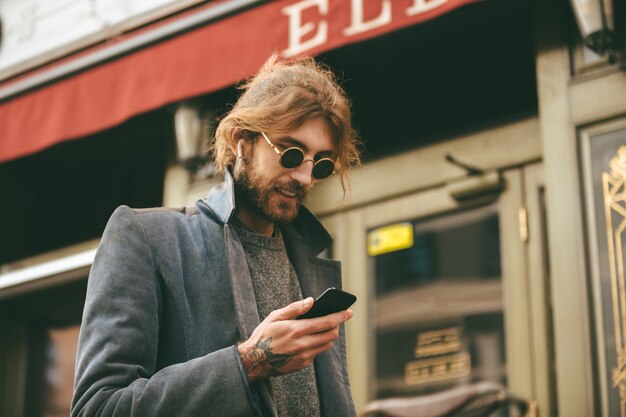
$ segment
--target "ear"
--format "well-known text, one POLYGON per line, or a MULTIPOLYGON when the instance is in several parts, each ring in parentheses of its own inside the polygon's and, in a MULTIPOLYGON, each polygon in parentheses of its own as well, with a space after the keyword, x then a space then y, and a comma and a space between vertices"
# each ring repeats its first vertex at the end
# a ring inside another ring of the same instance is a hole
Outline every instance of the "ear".
POLYGON ((241 138, 239 129, 233 129, 231 132, 229 139, 229 146, 232 152, 236 157, 237 153, 237 149, 238 143, 241 138))

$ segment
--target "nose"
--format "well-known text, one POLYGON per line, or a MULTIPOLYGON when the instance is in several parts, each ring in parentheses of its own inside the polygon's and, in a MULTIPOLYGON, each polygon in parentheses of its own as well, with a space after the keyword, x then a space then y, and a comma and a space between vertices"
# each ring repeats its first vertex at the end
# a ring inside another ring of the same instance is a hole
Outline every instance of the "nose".
POLYGON ((301 165, 295 168, 291 172, 291 178, 296 181, 304 187, 308 188, 317 180, 312 176, 313 164, 314 164, 313 160, 305 160, 301 165))

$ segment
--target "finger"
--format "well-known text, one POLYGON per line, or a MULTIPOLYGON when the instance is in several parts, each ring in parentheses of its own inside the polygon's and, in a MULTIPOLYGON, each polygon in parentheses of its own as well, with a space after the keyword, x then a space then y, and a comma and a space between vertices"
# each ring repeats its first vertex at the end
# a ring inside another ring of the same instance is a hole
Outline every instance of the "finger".
POLYGON ((295 371, 303 369, 312 364, 313 361, 317 355, 332 348, 332 343, 324 343, 326 344, 319 345, 305 351, 301 352, 293 357, 284 367, 280 368, 280 371, 286 373, 295 371))
POLYGON ((296 317, 305 313, 310 309, 313 304, 313 297, 309 297, 302 300, 300 300, 292 303, 283 308, 273 311, 270 315, 274 321, 285 320, 290 320, 296 317))
POLYGON ((329 342, 317 346, 307 351, 302 353, 302 358, 305 359, 306 363, 309 364, 314 360, 317 355, 332 348, 332 344, 333 343, 329 342))
POLYGON ((313 357, 313 358, 319 354, 332 348, 333 344, 330 342, 322 344, 316 347, 310 351, 309 352, 313 357))
POLYGON ((307 326, 305 332, 310 334, 313 333, 323 332, 332 329, 342 323, 348 320, 352 317, 352 310, 346 310, 335 313, 329 314, 329 315, 317 318, 299 320, 307 326))
POLYGON ((297 344, 299 352, 303 352, 324 344, 328 343, 333 342, 338 339, 339 335, 339 327, 335 327, 331 329, 323 332, 314 333, 303 337, 298 340, 297 344))

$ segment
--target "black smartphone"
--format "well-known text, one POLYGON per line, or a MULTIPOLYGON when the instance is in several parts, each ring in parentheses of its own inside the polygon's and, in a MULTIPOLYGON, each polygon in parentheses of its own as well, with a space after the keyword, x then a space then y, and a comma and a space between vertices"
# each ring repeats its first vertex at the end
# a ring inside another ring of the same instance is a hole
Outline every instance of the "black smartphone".
POLYGON ((357 297, 347 292, 331 287, 324 291, 315 301, 310 310, 297 318, 300 319, 314 318, 323 316, 348 309, 357 299, 357 297))

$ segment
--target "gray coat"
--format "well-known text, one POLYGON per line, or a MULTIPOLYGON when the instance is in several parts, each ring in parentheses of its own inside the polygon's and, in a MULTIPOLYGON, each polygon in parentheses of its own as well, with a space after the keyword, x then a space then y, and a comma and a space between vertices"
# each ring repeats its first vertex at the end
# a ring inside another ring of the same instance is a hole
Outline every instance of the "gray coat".
MULTIPOLYGON (((228 224, 234 210, 232 178, 226 173, 226 180, 193 208, 133 210, 124 206, 118 208, 109 220, 90 273, 78 349, 72 416, 275 416, 276 412, 271 399, 272 392, 269 380, 248 385, 234 344, 248 338, 260 321, 244 252, 235 231, 228 224)), ((303 296, 316 296, 329 287, 341 288, 340 263, 316 257, 332 242, 330 236, 308 210, 302 208, 298 218, 289 225, 281 228, 289 256, 299 278, 303 296)), ((345 352, 345 339, 342 325, 339 339, 330 350, 319 355, 314 362, 323 417, 355 416, 348 379, 345 352)))

